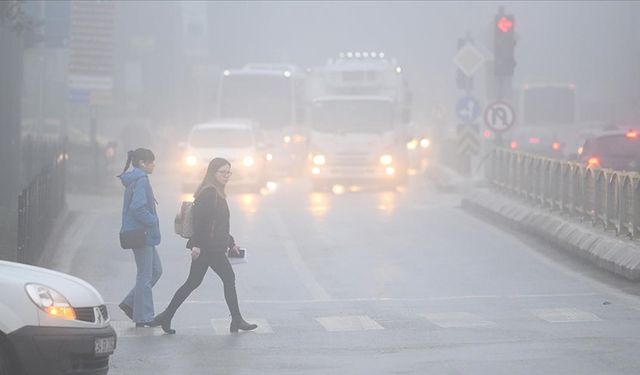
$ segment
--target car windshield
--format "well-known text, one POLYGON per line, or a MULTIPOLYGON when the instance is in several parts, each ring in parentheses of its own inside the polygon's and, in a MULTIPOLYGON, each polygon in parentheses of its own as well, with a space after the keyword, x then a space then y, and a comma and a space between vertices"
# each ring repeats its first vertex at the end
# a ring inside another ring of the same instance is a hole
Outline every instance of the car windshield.
POLYGON ((220 101, 220 117, 242 117, 256 119, 264 129, 277 129, 290 125, 292 115, 293 101, 291 97, 291 80, 283 76, 232 75, 223 79, 220 101))
POLYGON ((312 115, 313 121, 312 127, 316 130, 326 132, 345 132, 368 133, 374 133, 387 131, 393 129, 393 114, 391 102, 378 100, 327 100, 314 103, 312 115))
POLYGON ((613 136, 606 136, 594 139, 585 146, 585 152, 591 154, 624 158, 640 158, 640 139, 633 138, 629 138, 623 135, 617 135, 613 136))
POLYGON ((205 128, 203 129, 196 129, 191 133, 189 143, 191 147, 202 148, 239 148, 252 146, 253 138, 251 130, 245 128, 235 129, 225 129, 205 128))

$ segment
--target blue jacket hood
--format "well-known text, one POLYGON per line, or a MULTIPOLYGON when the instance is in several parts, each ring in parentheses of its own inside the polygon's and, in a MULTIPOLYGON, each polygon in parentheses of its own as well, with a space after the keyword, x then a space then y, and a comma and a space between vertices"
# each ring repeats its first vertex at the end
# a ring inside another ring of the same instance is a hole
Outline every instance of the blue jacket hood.
POLYGON ((119 177, 123 185, 123 186, 127 187, 140 178, 146 176, 146 173, 142 170, 136 167, 135 166, 132 170, 125 172, 121 175, 119 177))

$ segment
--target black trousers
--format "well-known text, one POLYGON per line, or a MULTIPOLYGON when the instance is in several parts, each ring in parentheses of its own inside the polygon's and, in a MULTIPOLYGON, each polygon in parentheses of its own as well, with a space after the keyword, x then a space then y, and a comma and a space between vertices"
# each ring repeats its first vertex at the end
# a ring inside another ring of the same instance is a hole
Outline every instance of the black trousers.
POLYGON ((208 250, 202 249, 199 257, 192 261, 189 275, 185 283, 177 290, 165 312, 171 319, 180 306, 186 299, 201 283, 209 267, 221 278, 224 288, 224 296, 233 320, 241 318, 235 285, 235 275, 231 265, 225 253, 221 250, 208 250))

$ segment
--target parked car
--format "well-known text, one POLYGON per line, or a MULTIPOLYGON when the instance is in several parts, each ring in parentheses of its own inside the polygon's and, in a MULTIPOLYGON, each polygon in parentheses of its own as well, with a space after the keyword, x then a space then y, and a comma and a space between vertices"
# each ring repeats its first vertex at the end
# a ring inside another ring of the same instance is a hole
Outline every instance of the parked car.
POLYGON ((640 131, 632 130, 626 131, 606 131, 587 139, 582 147, 579 151, 579 162, 590 167, 608 168, 621 171, 640 171, 640 131))
POLYGON ((0 375, 79 374, 107 374, 109 367, 109 359, 116 347, 116 334, 110 323, 109 315, 103 299, 96 289, 86 282, 70 275, 38 267, 0 260, 0 354, 0 375))
POLYGON ((266 182, 269 156, 264 143, 260 129, 258 124, 250 120, 242 119, 224 119, 196 125, 190 130, 184 156, 184 166, 183 191, 192 192, 202 180, 209 162, 215 157, 223 157, 231 163, 233 173, 228 183, 228 187, 248 187, 254 190, 259 190, 266 182))

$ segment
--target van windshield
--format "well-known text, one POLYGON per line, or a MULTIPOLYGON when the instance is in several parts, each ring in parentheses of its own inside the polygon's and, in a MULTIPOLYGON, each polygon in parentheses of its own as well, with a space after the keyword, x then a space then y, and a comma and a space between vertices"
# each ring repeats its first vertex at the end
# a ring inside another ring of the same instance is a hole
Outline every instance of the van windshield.
POLYGON ((208 129, 197 129, 192 132, 189 139, 189 146, 197 148, 239 148, 250 147, 253 143, 253 136, 251 130, 247 129, 208 129))
POLYGON ((289 125, 291 121, 293 102, 291 95, 291 80, 283 76, 237 75, 231 75, 223 79, 220 101, 220 117, 245 117, 257 120, 264 129, 278 129, 289 125))

